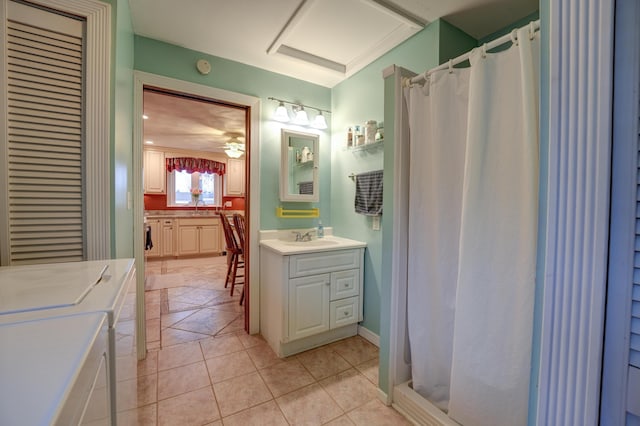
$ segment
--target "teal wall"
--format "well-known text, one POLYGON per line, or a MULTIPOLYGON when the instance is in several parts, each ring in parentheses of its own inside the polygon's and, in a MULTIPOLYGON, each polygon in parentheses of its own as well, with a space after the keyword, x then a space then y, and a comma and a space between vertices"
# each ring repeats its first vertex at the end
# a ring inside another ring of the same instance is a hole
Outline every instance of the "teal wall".
POLYGON ((111 169, 112 177, 111 181, 112 247, 112 255, 118 258, 133 257, 133 210, 128 208, 127 197, 132 190, 132 140, 133 118, 133 86, 134 38, 128 0, 112 0, 110 3, 112 7, 112 69, 111 90, 113 99, 111 113, 111 169))
MULTIPOLYGON (((364 327, 376 334, 380 335, 381 325, 380 321, 382 284, 382 260, 391 254, 383 251, 383 232, 372 230, 372 218, 354 213, 355 183, 347 177, 351 172, 358 173, 374 170, 384 169, 384 146, 371 150, 351 151, 345 150, 346 130, 351 126, 373 119, 379 122, 385 122, 384 117, 385 100, 382 72, 385 68, 395 64, 419 72, 437 65, 441 27, 450 25, 439 21, 435 21, 415 35, 332 89, 333 126, 332 131, 332 183, 331 206, 332 225, 337 235, 367 242, 365 259, 364 308, 364 327)), ((385 135, 388 140, 390 130, 386 124, 385 135)), ((385 192, 391 191, 389 187, 385 187, 385 192)))
MULTIPOLYGON (((260 215, 261 229, 272 229, 314 227, 318 221, 314 219, 281 219, 275 217, 275 207, 296 208, 320 207, 322 223, 327 226, 331 224, 330 207, 331 179, 331 144, 329 131, 315 131, 320 137, 319 175, 320 179, 320 203, 280 203, 279 198, 280 154, 281 127, 285 127, 311 133, 311 129, 292 126, 271 120, 271 116, 278 104, 266 98, 273 97, 298 102, 327 110, 331 109, 331 89, 258 68, 191 50, 152 39, 135 36, 135 69, 137 70, 261 98, 262 102, 260 134, 260 186, 261 200, 260 215), (207 75, 201 75, 195 68, 196 61, 202 58, 206 59, 211 63, 212 71, 207 75)), ((327 114, 327 121, 330 129, 332 116, 327 114)))

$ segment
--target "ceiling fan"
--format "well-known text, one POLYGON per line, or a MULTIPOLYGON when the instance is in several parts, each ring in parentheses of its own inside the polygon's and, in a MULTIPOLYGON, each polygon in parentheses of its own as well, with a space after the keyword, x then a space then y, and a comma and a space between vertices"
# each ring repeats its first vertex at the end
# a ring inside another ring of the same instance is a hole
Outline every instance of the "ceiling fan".
POLYGON ((244 154, 245 150, 245 144, 241 141, 235 135, 230 137, 230 138, 223 147, 225 154, 231 158, 239 158, 244 154))

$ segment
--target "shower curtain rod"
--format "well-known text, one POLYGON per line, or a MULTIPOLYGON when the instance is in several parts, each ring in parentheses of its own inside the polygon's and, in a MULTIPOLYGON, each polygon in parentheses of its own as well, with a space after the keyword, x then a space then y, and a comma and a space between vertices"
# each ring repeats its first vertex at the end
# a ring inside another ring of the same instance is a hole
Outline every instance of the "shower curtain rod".
MULTIPOLYGON (((427 80, 429 75, 437 71, 449 68, 453 68, 453 66, 468 60, 474 49, 435 67, 411 78, 404 79, 404 86, 409 87, 414 84, 418 83, 422 83, 427 80)), ((483 49, 485 53, 490 50, 503 44, 509 42, 515 43, 517 39, 517 29, 513 29, 510 33, 482 45, 478 47, 483 49)), ((530 22, 527 26, 530 28, 530 36, 540 29, 540 20, 530 22)))

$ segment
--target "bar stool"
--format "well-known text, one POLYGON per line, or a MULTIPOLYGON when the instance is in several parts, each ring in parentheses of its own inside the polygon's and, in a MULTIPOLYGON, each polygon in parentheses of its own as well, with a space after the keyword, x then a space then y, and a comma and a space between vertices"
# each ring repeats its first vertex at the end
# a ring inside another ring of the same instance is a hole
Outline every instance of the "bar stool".
MULTIPOLYGON (((243 261, 244 266, 244 257, 246 252, 245 249, 245 219, 243 215, 237 213, 233 215, 233 221, 235 226, 235 230, 238 237, 239 247, 242 253, 243 261)), ((240 305, 242 305, 245 295, 245 285, 243 285, 240 301, 240 305)))
MULTIPOLYGON (((236 240, 233 229, 228 219, 224 213, 220 212, 219 213, 225 236, 226 252, 232 254, 228 265, 226 278, 225 281, 225 289, 231 283, 230 295, 233 296, 234 288, 236 284, 244 284, 244 280, 241 282, 236 282, 236 278, 244 278, 244 275, 238 275, 238 268, 244 269, 244 261, 243 252, 236 240)), ((241 304, 242 302, 242 295, 241 297, 241 304)))

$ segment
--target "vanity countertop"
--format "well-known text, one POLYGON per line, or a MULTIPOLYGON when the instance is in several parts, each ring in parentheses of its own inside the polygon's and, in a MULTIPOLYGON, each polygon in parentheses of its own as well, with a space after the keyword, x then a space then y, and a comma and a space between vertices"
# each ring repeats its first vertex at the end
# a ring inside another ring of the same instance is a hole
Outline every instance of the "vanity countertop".
POLYGON ((260 245, 264 248, 282 255, 290 255, 306 253, 329 251, 347 249, 366 247, 367 243, 335 236, 329 235, 322 238, 313 238, 311 241, 297 242, 290 239, 264 239, 260 241, 260 245))

